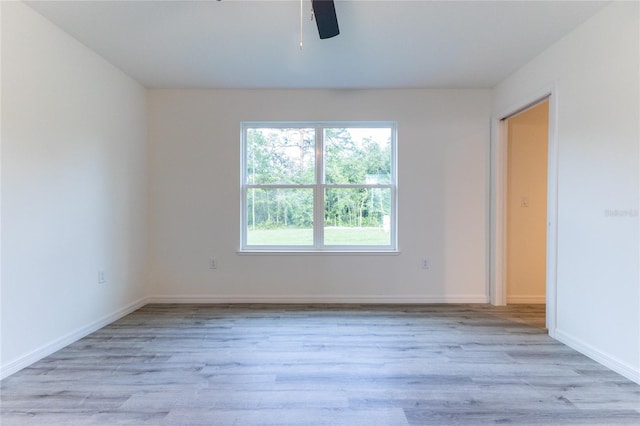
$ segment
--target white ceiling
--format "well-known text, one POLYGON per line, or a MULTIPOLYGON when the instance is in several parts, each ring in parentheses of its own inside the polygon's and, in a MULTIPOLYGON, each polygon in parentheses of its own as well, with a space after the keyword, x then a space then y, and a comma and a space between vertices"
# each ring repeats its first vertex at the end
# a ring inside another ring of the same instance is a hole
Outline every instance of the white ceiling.
POLYGON ((31 7, 145 86, 159 88, 488 88, 495 85, 601 9, 607 2, 585 1, 359 1, 336 0, 336 9, 341 34, 333 39, 319 40, 315 22, 311 22, 311 0, 303 0, 303 50, 299 50, 301 1, 258 1, 224 0, 220 1, 27 1, 31 7))

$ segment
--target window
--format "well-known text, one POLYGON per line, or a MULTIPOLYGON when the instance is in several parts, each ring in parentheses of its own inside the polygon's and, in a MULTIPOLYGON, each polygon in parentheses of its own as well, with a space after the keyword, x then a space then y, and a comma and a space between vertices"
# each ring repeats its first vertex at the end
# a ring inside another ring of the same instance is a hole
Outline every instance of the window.
POLYGON ((396 124, 387 122, 347 123, 242 123, 242 202, 241 251, 396 251, 396 124))

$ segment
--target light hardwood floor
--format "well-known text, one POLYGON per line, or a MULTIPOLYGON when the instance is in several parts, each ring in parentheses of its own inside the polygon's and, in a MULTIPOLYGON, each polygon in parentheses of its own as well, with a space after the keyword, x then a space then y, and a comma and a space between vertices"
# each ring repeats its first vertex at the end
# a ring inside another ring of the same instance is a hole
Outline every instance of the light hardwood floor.
POLYGON ((548 337, 544 329, 544 306, 513 306, 497 308, 486 305, 148 305, 1 382, 1 425, 269 425, 347 425, 466 424, 640 424, 640 386, 548 337))

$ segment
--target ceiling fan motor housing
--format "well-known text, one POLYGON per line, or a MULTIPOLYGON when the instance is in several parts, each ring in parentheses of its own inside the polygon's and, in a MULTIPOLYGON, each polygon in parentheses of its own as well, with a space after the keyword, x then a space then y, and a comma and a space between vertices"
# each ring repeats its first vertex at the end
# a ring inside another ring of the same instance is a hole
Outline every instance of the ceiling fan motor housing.
POLYGON ((335 9, 334 0, 312 0, 312 6, 319 33, 320 39, 327 39, 336 36, 340 33, 335 9))

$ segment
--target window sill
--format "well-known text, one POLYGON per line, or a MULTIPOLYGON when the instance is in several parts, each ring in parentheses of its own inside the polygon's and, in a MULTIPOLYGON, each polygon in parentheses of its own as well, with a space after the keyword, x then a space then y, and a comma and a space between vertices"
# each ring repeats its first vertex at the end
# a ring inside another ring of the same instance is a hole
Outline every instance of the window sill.
POLYGON ((251 249, 247 250, 238 250, 237 255, 284 255, 295 256, 300 255, 304 256, 308 255, 335 256, 351 255, 360 256, 395 256, 401 253, 399 250, 325 250, 290 250, 266 249, 262 250, 256 249, 251 249))

